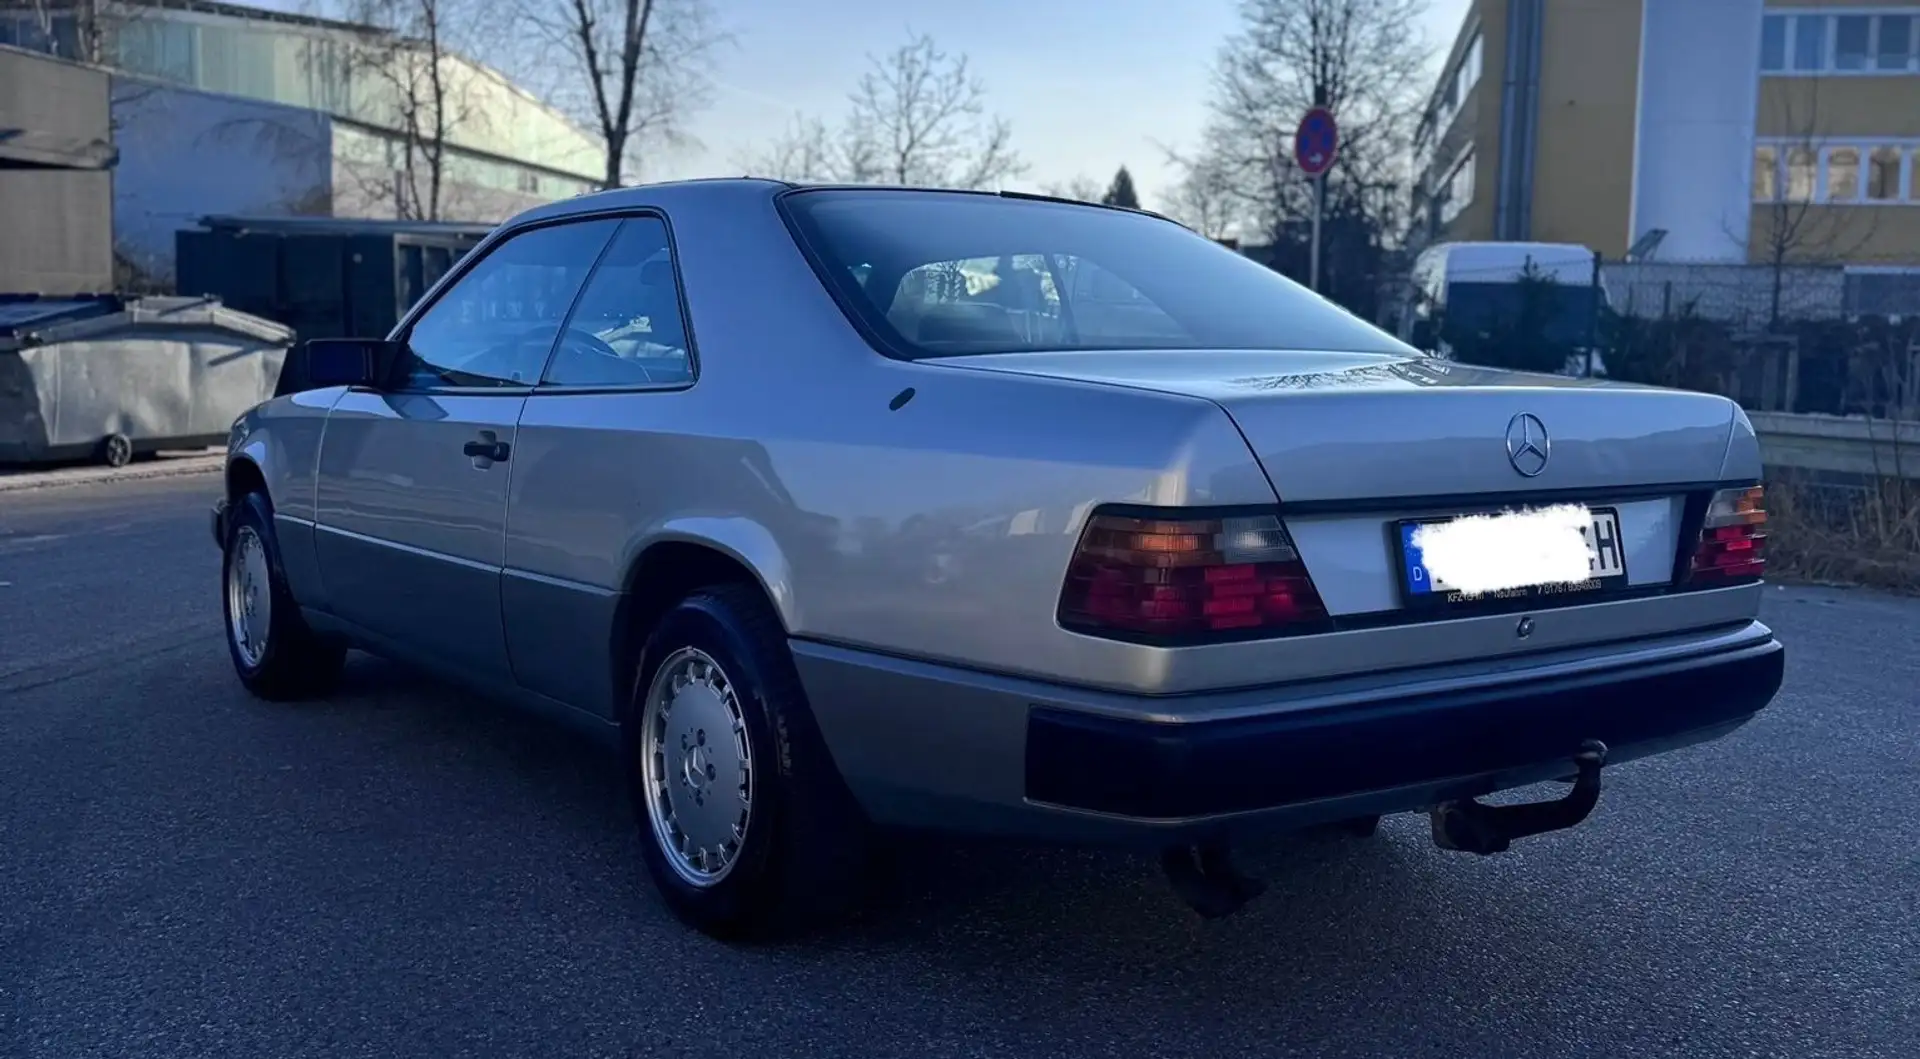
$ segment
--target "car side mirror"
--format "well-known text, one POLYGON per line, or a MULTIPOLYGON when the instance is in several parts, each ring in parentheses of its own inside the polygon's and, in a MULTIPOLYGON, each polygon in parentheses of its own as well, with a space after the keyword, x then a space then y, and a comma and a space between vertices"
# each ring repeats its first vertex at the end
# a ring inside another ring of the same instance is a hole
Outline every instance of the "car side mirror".
POLYGON ((315 389, 336 386, 381 388, 392 378, 395 367, 407 347, 401 342, 370 339, 337 338, 309 340, 305 350, 305 371, 307 388, 315 389))

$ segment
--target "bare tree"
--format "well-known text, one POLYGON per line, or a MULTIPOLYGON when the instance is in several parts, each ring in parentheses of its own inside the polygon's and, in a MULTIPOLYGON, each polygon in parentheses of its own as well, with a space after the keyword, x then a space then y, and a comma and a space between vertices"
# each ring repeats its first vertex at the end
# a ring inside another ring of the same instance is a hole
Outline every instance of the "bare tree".
MULTIPOLYGON (((1216 66, 1212 120, 1199 153, 1208 167, 1202 184, 1208 197, 1230 187, 1250 221, 1278 243, 1311 209, 1311 185, 1298 172, 1292 157, 1294 132, 1307 109, 1317 104, 1331 108, 1340 123, 1341 139, 1337 160, 1327 179, 1327 212, 1364 237, 1377 256, 1379 242, 1396 238, 1413 131, 1431 82, 1430 53, 1419 27, 1426 0, 1242 0, 1242 30, 1225 44, 1216 66)), ((1328 264, 1338 269, 1337 254, 1328 264)))
POLYGON ((21 42, 27 47, 43 48, 47 54, 90 64, 113 66, 121 56, 122 32, 139 24, 146 9, 141 5, 110 0, 0 0, 0 12, 21 12, 29 17, 41 40, 21 42), (70 44, 65 44, 57 32, 56 19, 71 21, 73 37, 70 44))
POLYGON ((49 53, 68 59, 97 65, 107 63, 112 57, 115 30, 118 24, 130 18, 133 12, 107 0, 0 0, 0 11, 20 11, 30 16, 49 53), (71 19, 74 34, 72 47, 63 49, 56 34, 55 16, 71 19))
POLYGON ((1166 198, 1166 211, 1168 215, 1211 239, 1223 239, 1230 234, 1238 216, 1240 205, 1232 175, 1216 158, 1205 156, 1190 160, 1175 156, 1171 159, 1181 171, 1181 177, 1166 198))
POLYGON ((775 176, 801 158, 822 172, 805 174, 810 178, 854 182, 980 189, 995 186, 1026 171, 1026 165, 1011 147, 1011 125, 1006 119, 987 113, 985 83, 970 72, 967 57, 942 51, 929 35, 917 35, 885 57, 869 56, 869 68, 849 97, 849 111, 836 131, 818 119, 801 117, 783 137, 747 164, 752 172, 775 176))
POLYGON ((1095 179, 1083 174, 1079 174, 1067 181, 1051 183, 1044 188, 1044 193, 1055 197, 1092 203, 1100 202, 1108 190, 1095 179))
MULTIPOLYGON (((1766 96, 1766 105, 1778 122, 1768 122, 1791 131, 1788 139, 1756 153, 1756 164, 1763 156, 1772 163, 1772 171, 1755 173, 1755 198, 1763 204, 1759 249, 1769 273, 1768 326, 1777 327, 1782 318, 1785 278, 1794 266, 1832 264, 1860 251, 1873 232, 1853 224, 1855 211, 1837 210, 1823 203, 1820 191, 1821 154, 1825 136, 1820 113, 1820 77, 1808 77, 1773 86, 1766 96), (1805 99, 1794 98, 1804 91, 1805 99)), ((1859 177, 1870 174, 1874 161, 1870 152, 1848 146, 1856 162, 1854 196, 1860 195, 1859 177)), ((1831 186, 1825 198, 1833 198, 1831 186)))
POLYGON ((970 73, 966 55, 951 56, 940 49, 929 35, 919 35, 883 59, 870 59, 871 69, 862 77, 853 95, 849 129, 856 142, 870 146, 882 178, 891 183, 983 188, 1020 173, 1025 167, 1011 149, 1011 125, 1005 118, 986 114, 984 82, 970 73))
POLYGON ((389 190, 396 217, 437 222, 445 217, 448 181, 449 144, 460 128, 479 118, 472 108, 477 70, 465 56, 483 52, 488 41, 477 34, 489 22, 469 0, 352 0, 347 16, 370 29, 350 52, 351 77, 375 86, 392 110, 391 124, 401 135, 389 190))
POLYGON ((840 151, 831 131, 822 119, 796 114, 786 131, 758 154, 743 160, 742 167, 758 176, 793 182, 826 182, 839 179, 840 151))
POLYGON ((615 188, 641 168, 640 148, 650 143, 676 144, 686 141, 685 119, 711 101, 710 65, 715 52, 730 36, 717 27, 705 0, 520 0, 524 17, 566 58, 562 77, 545 79, 555 102, 592 124, 607 148, 604 185, 615 188))

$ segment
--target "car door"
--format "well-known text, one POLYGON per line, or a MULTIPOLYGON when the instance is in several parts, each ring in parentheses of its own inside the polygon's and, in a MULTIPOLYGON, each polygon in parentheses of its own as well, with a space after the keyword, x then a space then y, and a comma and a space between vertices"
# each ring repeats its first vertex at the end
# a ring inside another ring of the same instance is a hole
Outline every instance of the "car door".
POLYGON ((579 290, 618 222, 589 220, 527 229, 491 246, 408 325, 401 336, 409 351, 390 386, 350 390, 332 407, 323 438, 316 488, 317 557, 331 610, 409 655, 483 679, 511 679, 499 607, 506 503, 520 413, 579 290))
POLYGON ((515 675, 522 687, 581 709, 611 715, 610 640, 628 546, 636 529, 657 520, 671 501, 686 495, 703 468, 689 465, 677 439, 696 418, 686 403, 696 374, 665 220, 656 214, 626 217, 578 300, 563 336, 522 415, 510 503, 502 593, 505 628, 515 675))

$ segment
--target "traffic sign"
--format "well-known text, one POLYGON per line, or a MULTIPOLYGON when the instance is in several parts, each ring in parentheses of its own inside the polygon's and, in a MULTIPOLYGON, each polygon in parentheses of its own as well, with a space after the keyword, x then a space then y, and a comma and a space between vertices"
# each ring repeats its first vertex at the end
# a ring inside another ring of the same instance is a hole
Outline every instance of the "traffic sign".
POLYGON ((1296 134, 1295 147, 1295 162, 1308 177, 1318 177, 1328 171, 1334 163, 1338 146, 1338 129, 1333 113, 1327 107, 1317 106, 1308 110, 1301 121, 1296 134))

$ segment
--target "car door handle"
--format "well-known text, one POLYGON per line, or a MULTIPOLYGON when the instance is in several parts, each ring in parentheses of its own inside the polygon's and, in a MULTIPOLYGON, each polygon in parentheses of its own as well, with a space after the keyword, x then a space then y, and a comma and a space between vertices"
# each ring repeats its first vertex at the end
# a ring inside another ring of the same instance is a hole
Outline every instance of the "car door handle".
POLYGON ((481 439, 466 442, 463 447, 463 453, 474 460, 487 460, 493 462, 504 462, 510 458, 510 444, 494 439, 491 432, 484 432, 481 439))

